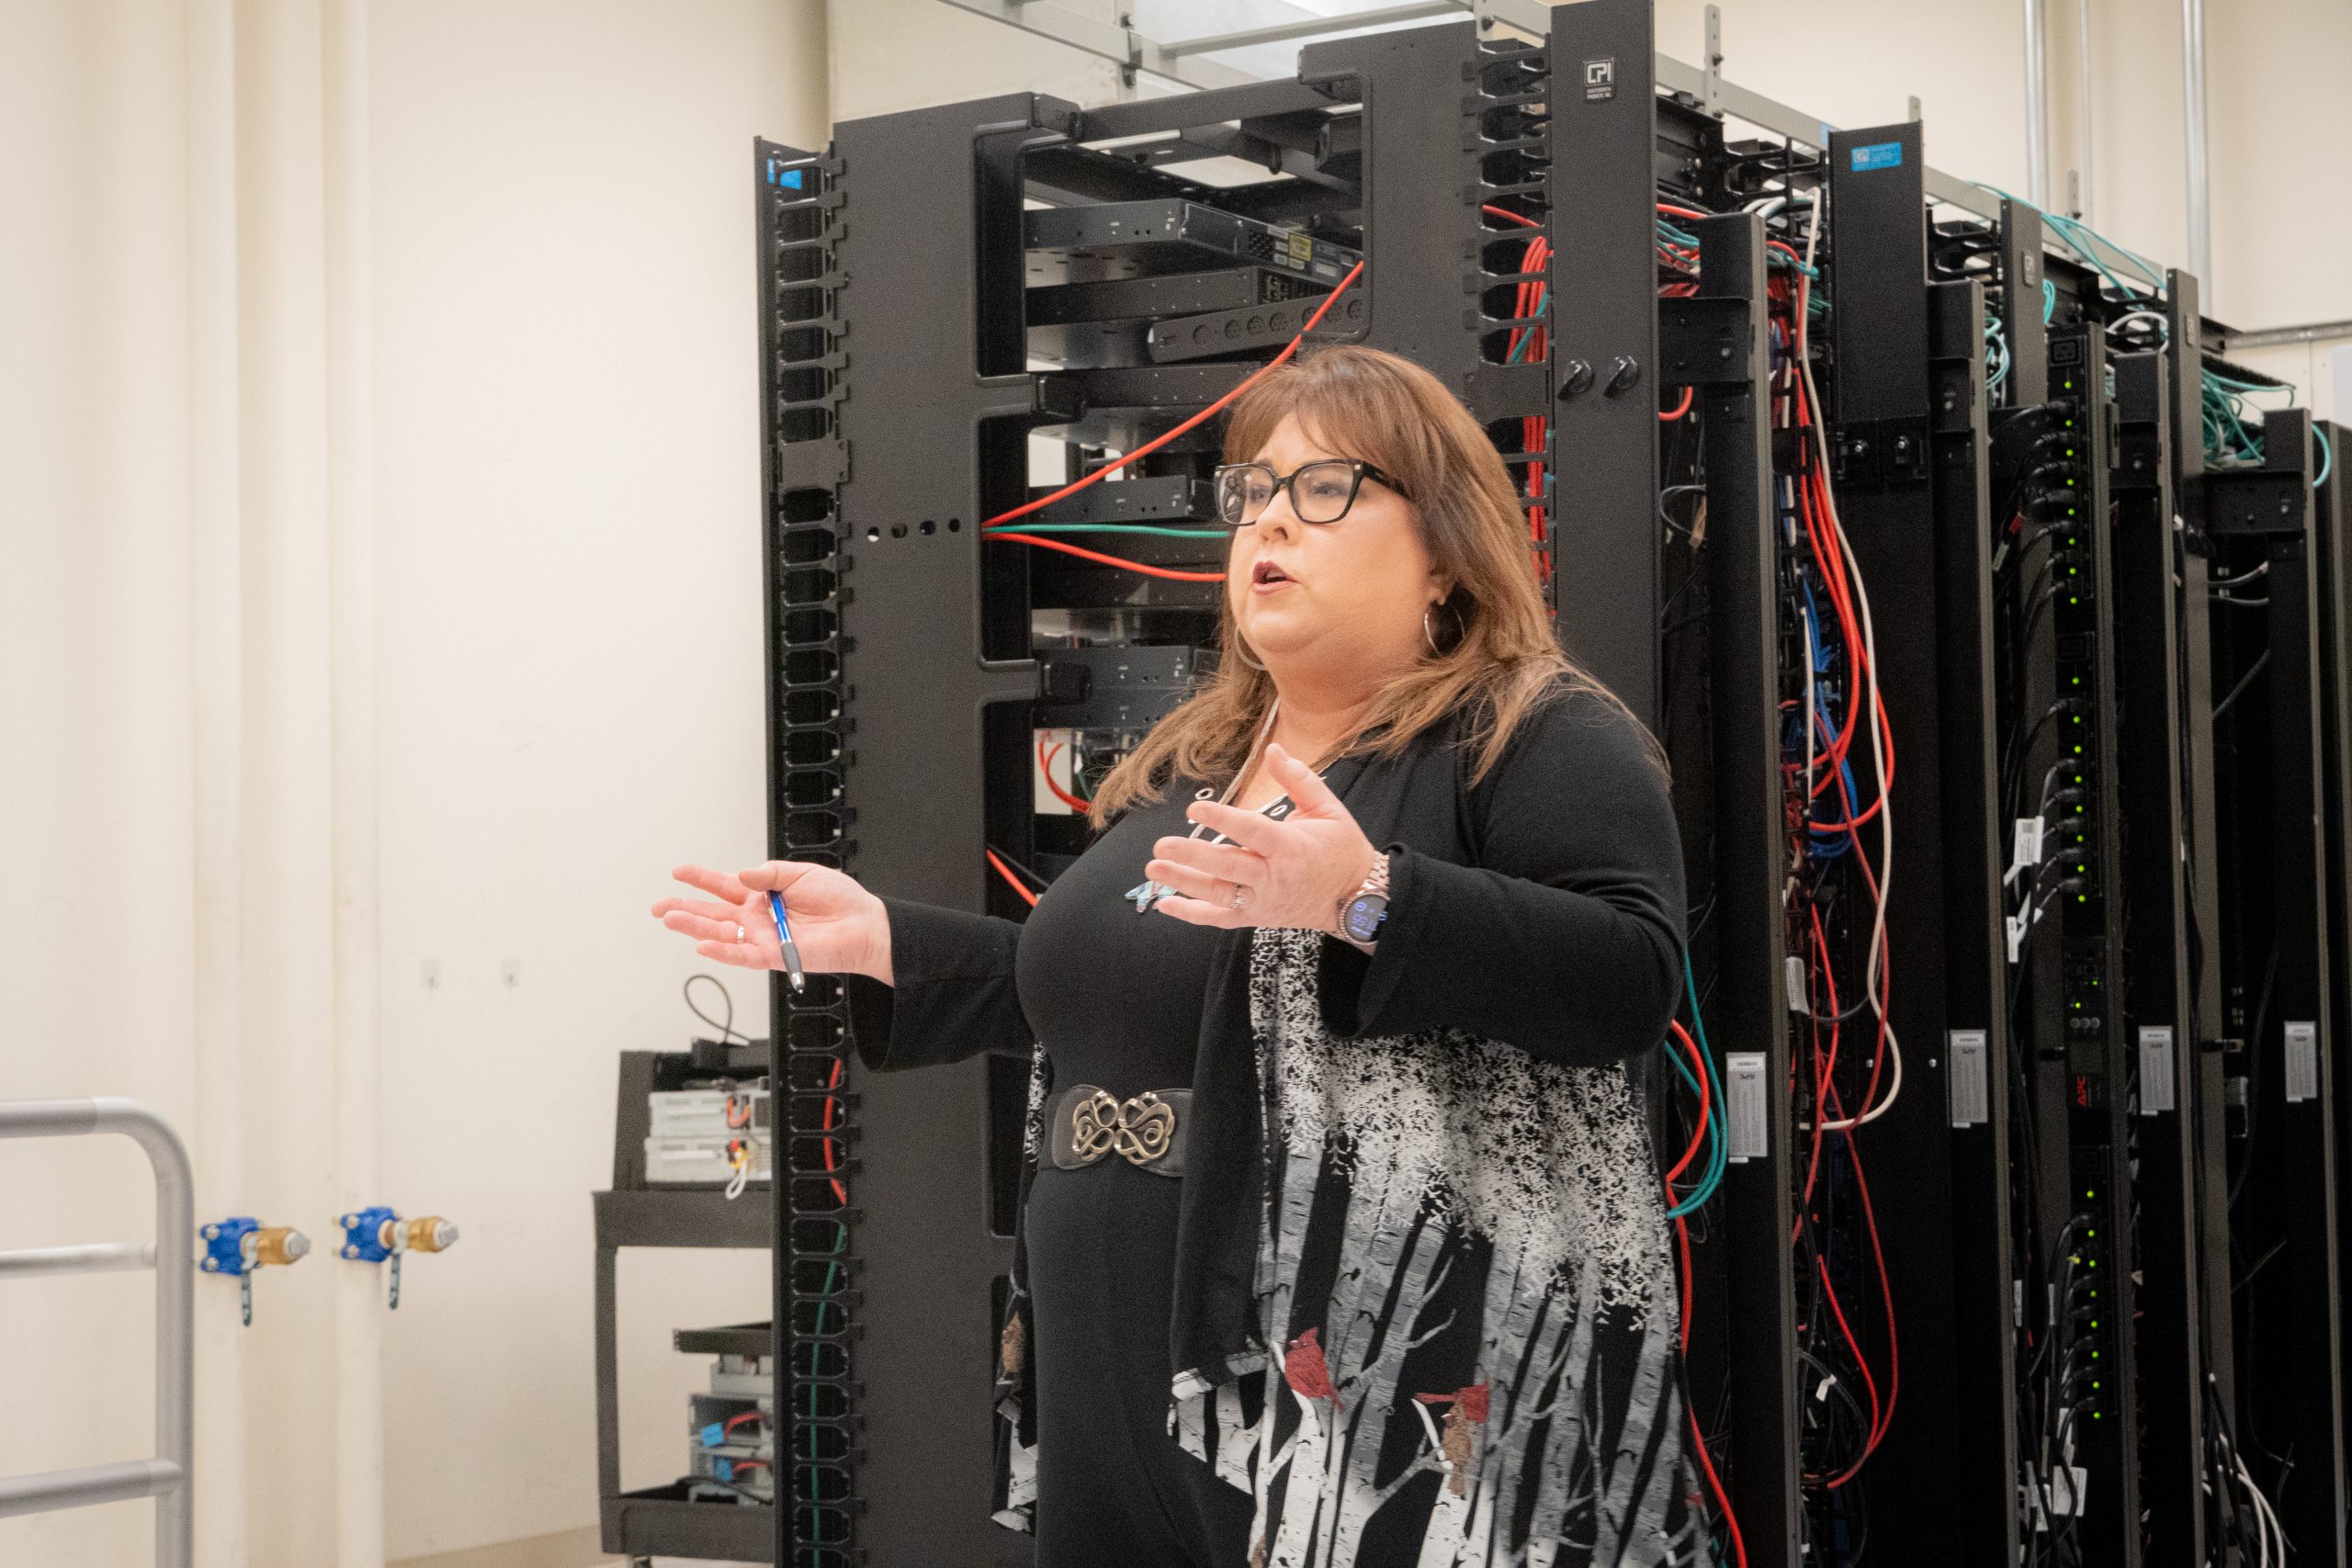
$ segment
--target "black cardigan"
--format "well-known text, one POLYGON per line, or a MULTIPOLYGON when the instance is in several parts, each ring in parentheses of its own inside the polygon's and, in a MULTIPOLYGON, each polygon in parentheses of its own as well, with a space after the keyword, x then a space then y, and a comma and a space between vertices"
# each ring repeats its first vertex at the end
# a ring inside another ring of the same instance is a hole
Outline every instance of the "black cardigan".
MULTIPOLYGON (((1327 937, 1321 946, 1319 990, 1324 1026, 1338 1038, 1396 1036, 1448 1026, 1518 1047, 1541 1063, 1590 1067, 1625 1061, 1661 1040, 1681 986, 1686 909, 1680 845, 1663 770, 1640 726, 1612 702, 1564 685, 1515 733, 1497 764, 1476 785, 1458 719, 1433 726, 1391 759, 1341 758, 1325 774, 1369 838, 1392 854, 1391 909, 1374 955, 1327 937)), ((1171 1365, 1187 1371, 1232 1365, 1258 1351, 1252 1274, 1265 1187, 1264 1103, 1250 1012, 1250 930, 1223 933, 1204 1004, 1183 1179, 1171 1365)), ((1026 1055, 1036 1047, 1014 990, 1017 922, 888 898, 895 986, 853 976, 847 987, 854 1042, 867 1068, 892 1070, 954 1062, 990 1050, 1026 1055)))

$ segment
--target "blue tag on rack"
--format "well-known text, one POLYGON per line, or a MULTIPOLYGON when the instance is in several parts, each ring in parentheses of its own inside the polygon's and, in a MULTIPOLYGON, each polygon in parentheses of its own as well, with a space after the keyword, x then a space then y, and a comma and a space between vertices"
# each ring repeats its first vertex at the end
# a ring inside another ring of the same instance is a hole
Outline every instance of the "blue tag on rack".
POLYGON ((1903 146, 1898 141, 1856 146, 1851 149, 1851 169, 1857 173, 1900 167, 1903 161, 1903 146))
POLYGON ((706 1426, 700 1430, 699 1440, 706 1449, 715 1449, 722 1446, 725 1440, 724 1424, 715 1422, 706 1426))

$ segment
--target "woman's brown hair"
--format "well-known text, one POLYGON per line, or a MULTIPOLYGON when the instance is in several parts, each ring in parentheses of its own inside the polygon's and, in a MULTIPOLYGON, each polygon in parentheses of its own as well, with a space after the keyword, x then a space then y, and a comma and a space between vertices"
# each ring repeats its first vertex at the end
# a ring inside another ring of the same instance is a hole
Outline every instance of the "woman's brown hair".
MULTIPOLYGON (((1557 642, 1532 569, 1523 513, 1512 481, 1497 450, 1464 405, 1429 371, 1396 355, 1338 344, 1277 367, 1231 405, 1224 445, 1227 461, 1250 460, 1286 415, 1294 415, 1329 450, 1366 460, 1392 476, 1413 506, 1431 560, 1455 585, 1430 624, 1444 626, 1440 649, 1389 682, 1368 716, 1369 755, 1394 756, 1423 731, 1459 710, 1470 716, 1463 743, 1476 750, 1473 784, 1493 767, 1517 728, 1556 684, 1617 700, 1566 656, 1557 642)), ((1211 781, 1228 777, 1243 764, 1275 689, 1269 674, 1236 655, 1241 644, 1228 602, 1221 599, 1220 638, 1224 655, 1208 684, 1163 718, 1097 788, 1091 815, 1098 827, 1159 794, 1171 776, 1211 781)))

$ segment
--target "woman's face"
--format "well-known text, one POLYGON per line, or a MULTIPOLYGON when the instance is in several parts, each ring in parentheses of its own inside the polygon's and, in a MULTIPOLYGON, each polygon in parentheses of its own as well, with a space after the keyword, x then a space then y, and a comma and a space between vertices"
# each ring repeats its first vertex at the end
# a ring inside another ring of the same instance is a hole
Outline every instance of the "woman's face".
MULTIPOLYGON (((1424 649, 1423 616, 1450 590, 1425 547, 1415 508, 1395 491, 1367 476, 1345 516, 1333 524, 1307 525, 1299 522, 1286 485, 1254 524, 1236 529, 1227 563, 1227 597, 1243 640, 1258 661, 1280 669, 1390 673, 1411 665, 1424 649)), ((1359 456, 1331 445, 1287 414, 1253 457, 1283 478, 1311 461, 1359 456)))

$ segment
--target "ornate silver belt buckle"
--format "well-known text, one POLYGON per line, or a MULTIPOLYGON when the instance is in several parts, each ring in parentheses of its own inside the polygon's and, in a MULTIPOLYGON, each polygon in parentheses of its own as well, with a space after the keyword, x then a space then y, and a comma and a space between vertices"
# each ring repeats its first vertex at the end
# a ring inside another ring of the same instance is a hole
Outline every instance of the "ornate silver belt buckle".
POLYGON ((1163 1161, 1173 1147, 1178 1126, 1177 1109, 1151 1091, 1122 1100, 1106 1091, 1096 1089, 1083 1095, 1074 1095, 1069 1106, 1070 1126, 1069 1149, 1073 1165, 1092 1165, 1114 1152, 1139 1168, 1163 1161))

